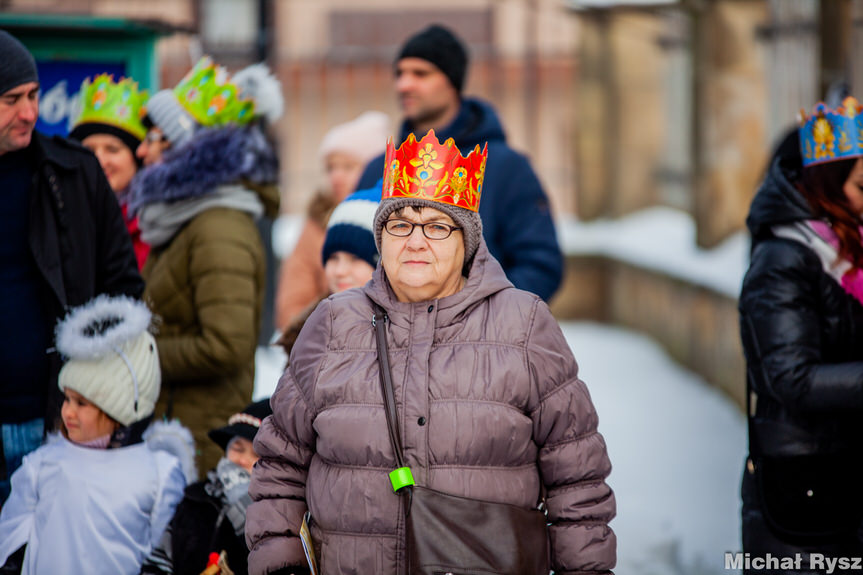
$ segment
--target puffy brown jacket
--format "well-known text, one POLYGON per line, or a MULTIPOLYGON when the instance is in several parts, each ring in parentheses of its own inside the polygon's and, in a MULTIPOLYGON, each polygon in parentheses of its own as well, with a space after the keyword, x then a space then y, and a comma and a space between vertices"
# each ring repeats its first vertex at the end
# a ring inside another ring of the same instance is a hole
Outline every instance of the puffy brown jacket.
MULTIPOLYGON (((231 415, 242 411, 252 398, 254 379, 254 361, 265 287, 265 256, 259 232, 252 217, 241 211, 225 208, 215 208, 203 212, 187 223, 165 247, 152 250, 142 273, 146 282, 144 297, 159 320, 157 339, 163 382, 156 413, 158 418, 170 409, 192 432, 201 455, 196 462, 201 473, 214 467, 224 452, 206 436, 209 430, 222 426, 231 415)), ((277 200, 277 189, 262 188, 256 191, 265 202, 277 200)))
POLYGON ((261 459, 254 469, 250 491, 254 501, 248 510, 246 526, 250 574, 269 573, 286 566, 305 564, 297 532, 307 505, 312 517, 312 533, 323 574, 403 575, 405 571, 404 537, 400 495, 394 494, 387 474, 395 467, 381 396, 370 297, 388 311, 387 335, 406 462, 418 483, 452 494, 531 507, 539 500, 542 486, 546 487, 553 568, 557 574, 606 573, 616 564, 616 538, 607 523, 615 516, 615 498, 605 480, 611 469, 604 440, 597 430, 597 416, 568 344, 546 305, 536 295, 513 288, 483 242, 463 290, 449 297, 422 303, 399 303, 386 283, 380 265, 367 286, 333 295, 320 304, 305 325, 292 352, 290 363, 271 400, 274 414, 265 420, 254 442, 261 459))

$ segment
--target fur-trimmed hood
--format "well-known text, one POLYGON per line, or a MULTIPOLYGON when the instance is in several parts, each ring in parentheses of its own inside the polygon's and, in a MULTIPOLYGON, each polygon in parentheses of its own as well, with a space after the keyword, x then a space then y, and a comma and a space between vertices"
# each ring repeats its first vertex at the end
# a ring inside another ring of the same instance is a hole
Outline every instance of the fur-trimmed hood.
POLYGON ((175 150, 168 150, 162 161, 138 172, 131 185, 129 195, 129 209, 132 214, 142 206, 157 202, 171 202, 205 196, 221 185, 243 183, 249 189, 258 193, 269 214, 274 201, 272 191, 278 177, 278 161, 274 151, 259 127, 254 125, 246 127, 230 127, 218 129, 202 129, 190 143, 175 150))
POLYGON ((197 471, 195 461, 195 446, 193 437, 189 429, 183 426, 178 420, 166 421, 157 420, 151 424, 143 434, 143 439, 151 449, 164 451, 175 456, 180 462, 187 485, 197 481, 197 471))

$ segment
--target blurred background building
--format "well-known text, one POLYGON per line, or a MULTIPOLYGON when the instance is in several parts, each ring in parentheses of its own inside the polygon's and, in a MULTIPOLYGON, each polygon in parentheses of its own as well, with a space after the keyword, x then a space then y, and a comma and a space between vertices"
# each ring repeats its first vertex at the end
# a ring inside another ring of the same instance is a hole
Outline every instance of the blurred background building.
POLYGON ((120 39, 143 38, 140 49, 151 55, 129 68, 145 87, 173 86, 203 53, 233 69, 265 59, 283 82, 287 111, 273 132, 281 154, 283 212, 300 215, 322 179, 317 147, 326 130, 371 108, 388 112, 396 126, 399 114, 392 81, 392 60, 404 39, 432 21, 448 25, 468 42, 472 57, 465 93, 489 98, 500 112, 511 146, 528 154, 550 197, 568 256, 567 281, 551 305, 560 318, 588 318, 631 326, 655 336, 678 359, 743 402, 743 362, 737 335, 736 290, 746 264, 745 238, 740 235, 749 204, 777 136, 793 125, 799 109, 846 85, 852 94, 863 95, 863 3, 846 0, 690 0, 668 1, 488 0, 439 0, 433 3, 409 3, 402 0, 0 0, 0 25, 42 49, 42 58, 64 61, 64 41, 87 59, 109 62, 120 57, 120 39), (628 238, 627 232, 643 234, 627 241, 652 253, 612 248, 607 237, 628 238), (668 265, 679 250, 701 263, 668 265), (681 228, 663 244, 658 230, 681 228), (96 42, 100 36, 106 41, 82 47, 82 35, 96 42), (722 250, 736 253, 732 258, 715 257, 722 250), (50 51, 44 45, 46 34, 54 40, 50 51))

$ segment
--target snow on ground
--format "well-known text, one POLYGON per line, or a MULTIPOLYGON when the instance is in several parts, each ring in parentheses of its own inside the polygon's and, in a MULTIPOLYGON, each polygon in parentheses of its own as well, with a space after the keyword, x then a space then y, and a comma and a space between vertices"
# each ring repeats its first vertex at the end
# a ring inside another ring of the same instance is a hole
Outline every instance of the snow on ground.
POLYGON ((609 482, 617 496, 618 516, 611 524, 618 536, 618 575, 711 575, 724 573, 724 551, 740 551, 738 490, 746 447, 746 424, 744 416, 727 397, 696 375, 677 365, 653 340, 632 331, 596 324, 564 321, 561 326, 580 366, 580 375, 589 388, 600 419, 599 430, 605 437, 613 467, 609 482))
POLYGON ((583 223, 573 218, 561 218, 556 223, 560 246, 567 255, 601 255, 662 272, 736 298, 739 294, 743 276, 748 266, 749 256, 749 235, 745 232, 738 232, 713 249, 707 250, 697 247, 695 240, 695 225, 690 215, 682 211, 665 207, 652 207, 612 221, 601 219, 583 223))
MULTIPOLYGON (((637 333, 614 327, 582 322, 563 322, 561 326, 580 366, 580 375, 587 384, 600 417, 600 429, 606 440, 613 468, 609 481, 617 496, 618 516, 611 524, 618 536, 618 575, 715 575, 731 573, 723 570, 724 552, 740 550, 738 490, 746 444, 746 425, 744 416, 728 398, 694 374, 675 364, 655 342, 637 333)), ((255 399, 269 396, 275 387, 284 364, 284 354, 277 348, 258 348, 255 399)))
POLYGON ((256 353, 255 380, 253 400, 256 401, 270 396, 275 389, 286 362, 286 355, 280 346, 270 346, 268 347, 258 347, 256 353))

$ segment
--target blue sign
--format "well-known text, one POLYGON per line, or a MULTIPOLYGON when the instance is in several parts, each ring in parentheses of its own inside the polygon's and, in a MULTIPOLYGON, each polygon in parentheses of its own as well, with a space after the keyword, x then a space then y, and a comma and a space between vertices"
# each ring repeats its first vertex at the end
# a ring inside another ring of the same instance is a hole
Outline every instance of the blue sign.
POLYGON ((65 135, 70 131, 72 122, 77 118, 80 109, 79 94, 80 86, 85 79, 104 73, 113 74, 116 80, 125 75, 125 64, 121 62, 37 61, 37 65, 41 90, 39 105, 39 118, 36 125, 36 130, 49 135, 65 135))

